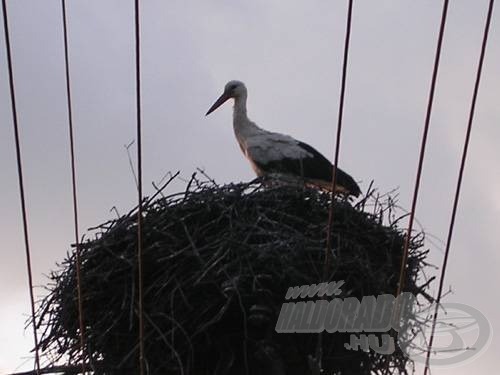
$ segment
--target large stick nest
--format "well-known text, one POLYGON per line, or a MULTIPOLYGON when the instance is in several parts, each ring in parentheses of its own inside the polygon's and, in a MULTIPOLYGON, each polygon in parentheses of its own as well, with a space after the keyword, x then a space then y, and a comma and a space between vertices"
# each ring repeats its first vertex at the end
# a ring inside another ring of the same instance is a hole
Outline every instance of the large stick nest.
MULTIPOLYGON (((326 230, 328 221, 329 195, 312 189, 283 186, 265 188, 258 183, 244 183, 219 186, 212 181, 201 182, 193 178, 184 192, 154 200, 145 200, 143 220, 143 276, 145 357, 147 374, 311 374, 311 358, 316 352, 319 334, 277 333, 274 329, 288 287, 323 282, 326 230)), ((100 225, 94 238, 81 245, 81 275, 83 314, 85 325, 85 352, 81 355, 77 301, 75 251, 71 252, 56 272, 50 274, 49 294, 42 300, 37 313, 37 325, 42 332, 41 345, 48 364, 85 362, 91 366, 96 374, 138 374, 138 348, 137 211, 100 225)), ((398 227, 390 198, 383 203, 372 196, 353 206, 346 200, 334 200, 332 250, 327 279, 346 281, 340 297, 388 294, 394 294, 397 288, 404 238, 404 234, 398 227)), ((345 350, 344 343, 349 342, 349 333, 323 334, 321 367, 331 374, 398 373, 407 373, 408 359, 398 350, 391 355, 345 350)), ((427 252, 423 250, 423 234, 418 234, 411 239, 404 290, 418 295, 426 293, 422 270, 427 252)))

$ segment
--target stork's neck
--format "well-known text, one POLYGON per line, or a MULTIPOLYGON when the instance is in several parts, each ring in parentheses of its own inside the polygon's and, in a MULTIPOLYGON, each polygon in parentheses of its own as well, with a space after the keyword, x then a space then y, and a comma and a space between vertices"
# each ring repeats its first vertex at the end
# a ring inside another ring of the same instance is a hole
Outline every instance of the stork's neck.
POLYGON ((246 104, 247 98, 246 94, 235 98, 234 97, 233 118, 236 126, 237 119, 239 121, 238 122, 247 120, 248 121, 246 104))
POLYGON ((236 137, 241 147, 245 143, 247 138, 253 135, 257 132, 262 130, 247 117, 246 101, 247 97, 246 95, 243 95, 234 99, 233 118, 233 126, 236 137))

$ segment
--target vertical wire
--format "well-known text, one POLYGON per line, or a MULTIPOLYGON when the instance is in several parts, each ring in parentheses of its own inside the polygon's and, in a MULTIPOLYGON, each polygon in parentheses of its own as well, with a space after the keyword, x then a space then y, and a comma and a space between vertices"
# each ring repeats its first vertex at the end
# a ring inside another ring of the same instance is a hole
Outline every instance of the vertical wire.
POLYGON ((140 13, 139 0, 135 0, 135 38, 136 70, 136 97, 137 119, 137 145, 138 191, 137 235, 138 245, 138 296, 139 322, 139 359, 140 375, 144 375, 144 322, 143 289, 143 269, 142 258, 143 254, 142 241, 142 213, 143 209, 142 194, 142 146, 141 101, 140 59, 140 13))
POLYGON ((333 216, 334 198, 336 185, 337 171, 340 149, 341 133, 346 83, 348 59, 349 46, 351 30, 353 0, 349 0, 348 7, 345 39, 343 61, 341 84, 341 89, 339 103, 339 107, 336 138, 336 145, 334 157, 334 163, 332 172, 331 199, 329 209, 325 255, 324 272, 324 279, 326 280, 327 275, 330 263, 330 253, 332 249, 331 239, 332 240, 333 216))
POLYGON ((69 59, 68 36, 67 27, 66 0, 61 0, 63 28, 64 48, 65 70, 67 101, 68 123, 70 146, 71 173, 72 189, 72 196, 74 223, 74 230, 76 250, 76 270, 78 317, 80 333, 80 346, 82 358, 82 373, 86 373, 84 364, 85 356, 85 331, 83 311, 82 291, 81 272, 81 249, 79 235, 78 208, 77 192, 76 173, 75 151, 74 142, 73 119, 72 109, 71 90, 69 59))
POLYGON ((35 304, 33 288, 33 280, 31 262, 31 256, 29 240, 27 213, 24 189, 24 183, 22 163, 22 157, 19 132, 15 95, 13 71, 12 64, 11 50, 9 32, 6 0, 2 0, 3 18, 6 49, 7 63, 9 78, 9 84, 11 101, 13 124, 14 130, 18 177, 21 208, 23 226, 26 261, 31 309, 31 316, 33 328, 33 335, 35 347, 35 358, 36 374, 40 374, 39 345, 36 325, 35 310, 35 304))
MULTIPOLYGON (((338 163, 339 159, 341 135, 345 94, 347 71, 350 38, 351 30, 352 16, 353 0, 349 0, 348 4, 346 26, 346 31, 344 45, 343 64, 342 68, 341 87, 340 94, 336 138, 336 144, 332 172, 331 193, 328 218, 326 243, 323 273, 323 280, 327 281, 328 277, 328 273, 330 266, 330 255, 332 247, 333 213, 334 209, 335 193, 338 163)), ((321 370, 322 364, 322 345, 323 333, 319 333, 316 348, 316 363, 318 367, 318 370, 321 370)))
POLYGON ((406 272, 406 266, 408 255, 409 246, 411 239, 411 235, 413 228, 414 219, 416 208, 422 171, 428 132, 432 110, 435 89, 439 67, 440 55, 441 57, 442 44, 446 22, 449 0, 444 0, 443 5, 440 27, 437 45, 431 82, 424 127, 417 171, 411 210, 410 213, 408 228, 405 239, 401 263, 399 280, 397 290, 396 297, 400 295, 404 287, 404 283, 406 272))
POLYGON ((462 181, 467 158, 468 149, 472 127, 479 88, 488 37, 493 9, 494 4, 494 0, 490 0, 485 25, 481 49, 478 65, 468 121, 463 150, 454 199, 445 252, 440 278, 440 280, 433 319, 430 339, 426 356, 426 361, 424 375, 426 375, 430 369, 430 358, 439 309, 439 305, 441 300, 451 243, 455 221, 459 200, 462 181))

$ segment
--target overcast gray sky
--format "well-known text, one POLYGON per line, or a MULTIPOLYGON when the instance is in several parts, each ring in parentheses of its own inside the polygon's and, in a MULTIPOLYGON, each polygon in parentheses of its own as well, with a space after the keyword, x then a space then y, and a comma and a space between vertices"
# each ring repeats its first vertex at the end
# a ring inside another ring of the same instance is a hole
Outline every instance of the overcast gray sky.
MULTIPOLYGON (((180 1, 143 0, 142 5, 142 51, 144 166, 145 195, 153 191, 150 182, 159 180, 166 172, 179 170, 186 177, 200 166, 219 182, 249 180, 254 176, 234 139, 229 103, 206 119, 204 114, 230 78, 244 80, 249 90, 249 116, 262 127, 292 135, 311 144, 330 158, 333 152, 347 1, 180 1)), ((412 192, 441 11, 441 0, 358 0, 354 6, 340 166, 356 178, 364 191, 372 179, 382 193, 398 187, 400 204, 408 209, 412 192)), ((135 138, 135 114, 133 22, 133 2, 120 0, 68 1, 69 37, 81 231, 114 215, 109 210, 115 205, 121 213, 136 203, 135 189, 124 146, 135 138)), ((46 274, 64 257, 73 239, 68 140, 60 0, 9 0, 8 6, 35 281, 37 285, 46 284, 46 274)), ((434 374, 492 373, 497 366, 500 341, 495 335, 500 306, 493 294, 500 280, 497 230, 500 207, 500 149, 497 144, 500 139, 500 14, 497 8, 494 14, 446 283, 454 292, 445 301, 466 303, 482 311, 490 321, 494 332, 492 345, 479 358, 453 369, 435 369, 434 374)), ((444 240, 446 234, 459 161, 487 7, 487 0, 453 0, 450 6, 417 215, 426 231, 444 240)), ((0 372, 31 367, 31 361, 20 367, 32 346, 31 330, 24 331, 24 323, 29 307, 4 42, 3 34, 0 41, 0 167, 1 174, 0 223, 2 242, 0 270, 0 372)), ((430 245, 432 262, 441 265, 443 250, 430 245)))

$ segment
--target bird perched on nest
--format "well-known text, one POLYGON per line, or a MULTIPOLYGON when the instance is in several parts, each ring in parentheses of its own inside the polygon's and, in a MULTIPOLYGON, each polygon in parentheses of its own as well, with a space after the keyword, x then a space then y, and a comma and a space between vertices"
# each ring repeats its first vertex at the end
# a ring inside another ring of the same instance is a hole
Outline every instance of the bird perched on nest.
MULTIPOLYGON (((265 130, 259 127, 247 117, 246 103, 247 99, 247 89, 243 82, 237 81, 230 81, 225 86, 223 94, 219 97, 205 115, 210 114, 229 99, 234 99, 233 124, 235 135, 242 151, 259 177, 270 176, 299 179, 303 181, 308 185, 312 185, 331 192, 333 166, 329 160, 311 146, 290 136, 265 130)), ((336 174, 336 193, 358 197, 361 192, 359 187, 352 177, 337 167, 336 174)))

